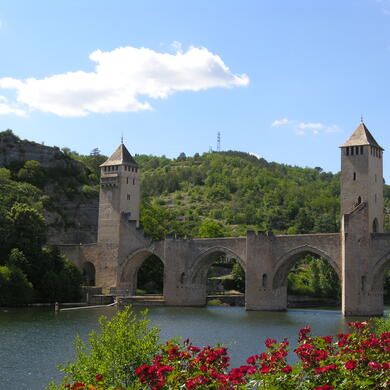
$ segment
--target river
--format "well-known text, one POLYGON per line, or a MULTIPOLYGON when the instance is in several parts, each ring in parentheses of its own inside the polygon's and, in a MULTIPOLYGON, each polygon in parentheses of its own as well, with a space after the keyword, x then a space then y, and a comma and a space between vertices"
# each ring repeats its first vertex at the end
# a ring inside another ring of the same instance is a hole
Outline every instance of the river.
MULTIPOLYGON (((347 323, 351 318, 345 320, 340 311, 330 310, 290 310, 286 312, 250 312, 241 307, 208 307, 204 308, 170 307, 150 307, 148 316, 153 324, 160 327, 162 341, 178 336, 187 337, 196 345, 201 346, 222 343, 228 346, 232 360, 232 366, 237 366, 245 362, 246 358, 263 350, 263 341, 269 337, 281 340, 286 336, 293 344, 299 329, 308 324, 312 326, 314 335, 333 335, 347 330, 347 323)), ((0 308, 0 390, 41 390, 52 380, 58 381, 62 376, 55 366, 73 359, 73 351, 72 342, 76 333, 85 338, 91 330, 98 328, 98 318, 102 315, 112 317, 117 309, 113 307, 56 312, 40 308, 7 309, 0 308)))

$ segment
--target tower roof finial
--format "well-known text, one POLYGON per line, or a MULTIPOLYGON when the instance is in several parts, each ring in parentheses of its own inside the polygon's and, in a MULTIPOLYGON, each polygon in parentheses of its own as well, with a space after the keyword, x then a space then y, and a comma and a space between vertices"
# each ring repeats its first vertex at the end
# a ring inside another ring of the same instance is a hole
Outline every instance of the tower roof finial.
POLYGON ((121 144, 123 144, 123 131, 121 134, 121 144))
POLYGON ((364 123, 363 116, 362 114, 361 117, 361 123, 364 123))

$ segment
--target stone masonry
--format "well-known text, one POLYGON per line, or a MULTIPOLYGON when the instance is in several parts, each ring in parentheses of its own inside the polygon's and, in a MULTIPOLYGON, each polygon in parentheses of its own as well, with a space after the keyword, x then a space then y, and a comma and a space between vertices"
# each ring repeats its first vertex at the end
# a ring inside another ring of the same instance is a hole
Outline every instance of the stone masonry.
POLYGON ((390 267, 390 234, 383 233, 383 151, 364 124, 360 123, 356 130, 341 148, 341 232, 332 234, 276 235, 269 233, 248 231, 246 237, 205 239, 184 239, 167 238, 161 241, 153 241, 144 235, 143 230, 139 225, 140 168, 122 143, 110 159, 101 166, 102 172, 99 216, 98 239, 97 244, 60 246, 61 250, 82 269, 94 274, 92 278, 97 286, 125 289, 134 295, 137 284, 137 271, 145 259, 153 253, 164 263, 164 297, 167 305, 200 306, 206 304, 207 270, 220 255, 239 260, 246 274, 245 306, 249 310, 285 310, 287 306, 287 276, 294 263, 305 254, 315 254, 327 260, 339 276, 342 286, 342 308, 344 315, 383 315, 383 281, 385 273, 390 267))

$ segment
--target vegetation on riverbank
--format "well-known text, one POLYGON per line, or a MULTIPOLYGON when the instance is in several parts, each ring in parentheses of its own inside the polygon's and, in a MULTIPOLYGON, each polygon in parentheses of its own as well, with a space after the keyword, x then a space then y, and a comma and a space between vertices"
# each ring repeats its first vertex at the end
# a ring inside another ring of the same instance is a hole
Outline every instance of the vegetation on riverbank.
MULTIPOLYGON (((42 212, 45 200, 39 188, 29 182, 25 181, 27 174, 19 175, 16 179, 13 173, 5 168, 0 168, 0 306, 25 304, 33 301, 48 302, 71 300, 76 300, 80 298, 80 285, 82 281, 82 276, 75 266, 53 249, 44 248, 46 240, 46 231, 47 227, 42 212), (19 178, 23 175, 23 180, 19 178)), ((34 181, 33 177, 40 177, 40 174, 29 173, 30 181, 34 181)), ((34 164, 34 168, 39 172, 38 165, 34 164)), ((19 173, 30 164, 25 164, 19 173)))
MULTIPOLYGON (((352 329, 350 333, 333 336, 311 336, 311 328, 307 326, 299 331, 298 344, 294 351, 298 358, 297 364, 290 364, 288 358, 290 351, 289 341, 285 339, 281 342, 268 338, 265 343, 265 351, 248 358, 245 365, 237 368, 230 368, 227 348, 220 346, 195 347, 188 339, 181 343, 177 340, 172 340, 158 346, 158 331, 154 328, 150 328, 144 312, 138 320, 128 307, 125 311, 119 312, 111 321, 101 320, 101 334, 91 333, 90 338, 90 350, 80 340, 76 340, 76 359, 74 363, 69 363, 64 371, 67 375, 61 385, 51 384, 46 390, 126 390, 147 389, 154 390, 197 389, 202 390, 211 389, 228 390, 239 389, 330 390, 387 389, 390 385, 390 332, 377 333, 368 322, 354 322, 349 324, 352 329)), ((389 326, 389 319, 376 320, 376 326, 389 326)))

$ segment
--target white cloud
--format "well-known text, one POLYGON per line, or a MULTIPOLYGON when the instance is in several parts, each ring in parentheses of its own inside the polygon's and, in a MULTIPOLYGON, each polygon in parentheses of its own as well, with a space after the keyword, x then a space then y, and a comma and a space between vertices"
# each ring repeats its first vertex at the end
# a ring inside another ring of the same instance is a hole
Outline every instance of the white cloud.
POLYGON ((325 126, 323 124, 319 123, 308 123, 300 122, 297 126, 298 128, 303 130, 310 129, 323 129, 325 126))
POLYGON ((248 85, 249 79, 246 74, 233 74, 219 56, 202 47, 191 47, 184 53, 179 43, 174 41, 173 45, 176 49, 175 54, 161 53, 146 48, 122 47, 109 52, 98 50, 91 53, 89 57, 96 65, 94 72, 77 71, 49 76, 43 79, 30 78, 23 80, 8 78, 0 78, 0 88, 16 90, 16 99, 21 104, 25 104, 30 108, 66 117, 86 116, 91 113, 127 112, 152 109, 149 99, 163 99, 178 91, 199 91, 214 87, 221 87, 225 88, 248 85))
POLYGON ((292 121, 287 118, 283 118, 283 119, 273 121, 272 124, 272 126, 279 126, 293 123, 295 121, 292 121))
POLYGON ((282 119, 273 121, 271 126, 291 125, 289 128, 293 129, 296 135, 303 136, 307 134, 307 133, 311 133, 315 135, 322 133, 333 133, 342 131, 337 125, 326 125, 322 123, 316 122, 303 122, 284 118, 282 119))
POLYGON ((0 116, 3 115, 8 115, 10 114, 24 117, 28 115, 27 114, 26 111, 23 110, 18 108, 12 107, 7 103, 7 99, 3 96, 0 96, 0 116))

